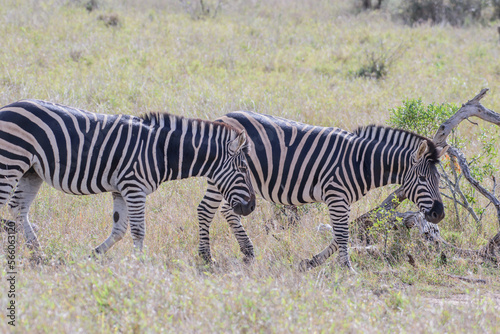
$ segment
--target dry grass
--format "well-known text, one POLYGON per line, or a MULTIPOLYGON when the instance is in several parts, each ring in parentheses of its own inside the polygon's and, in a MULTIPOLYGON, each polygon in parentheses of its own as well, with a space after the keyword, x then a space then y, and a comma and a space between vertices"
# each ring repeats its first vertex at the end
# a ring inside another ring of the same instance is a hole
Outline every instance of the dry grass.
MULTIPOLYGON (((0 8, 0 106, 22 98, 41 98, 98 112, 135 114, 155 110, 211 119, 233 110, 249 109, 325 126, 337 126, 349 129, 368 123, 384 123, 389 117, 387 110, 400 104, 403 99, 421 97, 426 102, 464 102, 486 86, 492 90, 482 103, 500 112, 500 75, 498 34, 494 24, 460 29, 443 26, 409 28, 393 22, 387 12, 354 13, 350 6, 331 1, 225 2, 215 18, 202 16, 197 21, 177 1, 148 1, 139 6, 120 1, 96 1, 100 6, 88 13, 85 1, 5 1, 0 8), (400 47, 405 50, 380 81, 356 76, 370 55, 400 47)), ((464 259, 449 253, 447 264, 440 262, 440 251, 421 241, 416 233, 389 233, 388 252, 391 262, 364 252, 352 252, 352 261, 360 275, 350 276, 332 262, 306 274, 297 273, 297 262, 316 253, 328 242, 326 236, 315 232, 316 225, 327 222, 327 210, 322 204, 300 208, 301 222, 297 228, 265 230, 265 222, 272 218, 278 226, 283 220, 272 205, 260 200, 257 210, 243 221, 256 247, 257 257, 254 265, 244 266, 234 237, 219 214, 211 229, 212 250, 218 265, 212 269, 204 267, 198 258, 196 208, 207 184, 199 179, 168 183, 148 198, 145 260, 141 262, 131 255, 132 244, 129 235, 101 261, 88 261, 90 250, 106 238, 111 226, 111 195, 71 197, 44 186, 32 208, 31 219, 41 227, 39 237, 48 261, 43 265, 30 264, 22 241, 18 253, 20 260, 17 289, 18 321, 16 328, 8 326, 4 311, 0 312, 0 332, 127 332, 389 332, 494 332, 498 330, 500 290, 497 268, 478 259, 464 259), (454 279, 449 274, 485 279, 486 284, 473 284, 454 279), (416 269, 405 262, 408 251, 416 258, 416 269)), ((442 234, 460 246, 478 248, 499 229, 490 207, 479 232, 465 215, 459 223, 449 216, 441 225, 442 234)), ((353 218, 373 207, 390 189, 376 190, 353 207, 353 218)), ((461 135, 474 139, 478 132, 472 124, 462 124, 461 135)), ((1 310, 5 310, 6 271, 1 271, 1 310)), ((468 146, 472 152, 478 144, 473 140, 468 146)), ((0 252, 0 262, 5 263, 5 254, 0 252)), ((3 207, 0 216, 9 216, 3 207)), ((210 7, 217 2, 204 1, 210 7)))

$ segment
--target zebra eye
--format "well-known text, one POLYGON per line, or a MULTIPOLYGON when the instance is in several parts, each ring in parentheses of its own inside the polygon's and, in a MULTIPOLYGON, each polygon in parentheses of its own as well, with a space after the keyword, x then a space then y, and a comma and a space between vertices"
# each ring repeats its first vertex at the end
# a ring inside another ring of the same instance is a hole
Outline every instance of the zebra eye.
POLYGON ((420 177, 419 175, 419 180, 422 182, 426 182, 426 177, 421 175, 420 177))
POLYGON ((239 171, 243 173, 246 173, 247 169, 246 166, 239 166, 239 171))

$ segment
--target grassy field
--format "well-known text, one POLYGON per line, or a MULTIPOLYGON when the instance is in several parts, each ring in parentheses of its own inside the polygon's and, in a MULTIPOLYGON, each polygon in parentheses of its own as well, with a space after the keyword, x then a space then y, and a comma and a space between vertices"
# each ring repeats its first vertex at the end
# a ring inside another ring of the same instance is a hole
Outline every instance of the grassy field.
MULTIPOLYGON (((394 17, 399 2, 390 0, 388 10, 359 12, 347 1, 281 0, 224 2, 214 18, 216 1, 205 1, 211 12, 203 16, 198 9, 174 0, 120 1, 97 1, 99 7, 89 12, 84 0, 23 1, 5 0, 0 7, 0 106, 24 98, 43 99, 103 113, 141 114, 150 111, 165 111, 186 116, 212 119, 234 110, 251 110, 324 126, 334 126, 350 129, 369 123, 387 124, 390 109, 400 105, 404 99, 421 97, 425 103, 442 102, 464 103, 486 86, 491 89, 482 104, 500 113, 500 47, 496 21, 459 28, 425 23, 415 27, 405 26, 394 17), (374 58, 385 60, 389 70, 381 80, 359 76, 374 58)), ((133 256, 130 234, 100 261, 88 261, 88 255, 111 231, 112 202, 110 194, 82 197, 67 196, 44 185, 32 207, 31 220, 40 226, 39 238, 47 259, 45 264, 30 264, 22 237, 19 244, 16 295, 17 312, 16 327, 7 325, 7 271, 1 270, 0 333, 144 333, 167 332, 176 333, 233 332, 254 333, 409 332, 492 333, 500 331, 500 287, 499 268, 475 258, 462 258, 448 251, 446 262, 442 260, 441 251, 421 240, 417 231, 388 233, 387 247, 393 261, 361 251, 351 251, 351 259, 359 275, 348 274, 333 261, 304 275, 296 270, 299 261, 320 251, 328 243, 328 236, 316 232, 316 225, 328 222, 326 206, 319 204, 299 208, 300 226, 281 229, 286 219, 277 207, 259 199, 256 211, 242 220, 256 247, 256 262, 244 266, 237 242, 221 215, 217 215, 211 230, 212 250, 218 264, 213 268, 204 267, 197 254, 197 230, 196 208, 207 184, 203 178, 167 183, 148 198, 145 259, 142 263, 133 256), (479 284, 465 282, 449 276, 455 275, 484 280, 479 284), (416 268, 406 261, 407 252, 415 258, 416 268)), ((479 231, 464 212, 459 222, 451 213, 440 225, 442 237, 460 247, 478 249, 499 230, 492 206, 488 207, 479 231)), ((393 190, 395 186, 377 190, 353 206, 351 217, 356 217, 372 208, 393 190)), ((475 152, 479 127, 464 121, 458 134, 469 139, 465 152, 475 152)), ((379 249, 384 248, 384 236, 375 235, 379 249)), ((0 247, 6 247, 5 233, 0 235, 0 247)), ((0 209, 0 217, 9 217, 6 207, 0 209)), ((6 263, 5 252, 0 252, 0 263, 6 263)), ((486 126, 498 138, 498 128, 486 126)), ((416 209, 409 202, 401 209, 416 209)))

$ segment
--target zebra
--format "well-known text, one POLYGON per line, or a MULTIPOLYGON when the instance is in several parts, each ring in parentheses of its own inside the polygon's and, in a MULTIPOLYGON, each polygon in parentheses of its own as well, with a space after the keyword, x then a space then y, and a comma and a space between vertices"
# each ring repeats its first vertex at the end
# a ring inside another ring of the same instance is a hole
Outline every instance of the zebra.
POLYGON ((123 238, 129 223, 135 252, 141 254, 145 232, 145 208, 146 196, 156 190, 162 182, 196 176, 205 176, 227 202, 234 212, 240 215, 248 215, 255 207, 255 193, 252 186, 245 156, 249 154, 250 146, 245 132, 223 123, 181 117, 166 113, 151 113, 141 116, 98 114, 62 105, 39 100, 22 100, 0 108, 0 208, 10 199, 8 206, 18 226, 23 226, 27 247, 33 250, 40 250, 40 244, 28 218, 29 208, 43 182, 68 194, 83 195, 111 192, 113 199, 113 225, 111 233, 105 241, 93 250, 93 255, 106 253, 115 243, 123 238))
MULTIPOLYGON (((357 201, 372 189, 395 183, 403 185, 405 196, 418 205, 428 221, 436 224, 443 219, 445 214, 439 188, 439 174, 435 165, 448 147, 436 147, 431 140, 404 130, 372 125, 358 128, 353 133, 337 128, 319 127, 249 111, 231 112, 217 120, 246 131, 253 148, 247 157, 256 192, 266 200, 285 205, 298 205, 317 202, 327 203, 330 220, 334 233, 333 241, 326 248, 309 260, 303 260, 298 267, 303 271, 320 265, 339 249, 339 259, 341 264, 353 270, 348 255, 348 223, 351 204, 357 201)), ((211 263, 209 228, 215 213, 223 200, 215 185, 211 182, 197 211, 199 223, 199 255, 207 262, 211 263)), ((246 262, 250 262, 254 257, 254 246, 240 222, 240 217, 227 203, 223 203, 221 211, 235 235, 246 262)))

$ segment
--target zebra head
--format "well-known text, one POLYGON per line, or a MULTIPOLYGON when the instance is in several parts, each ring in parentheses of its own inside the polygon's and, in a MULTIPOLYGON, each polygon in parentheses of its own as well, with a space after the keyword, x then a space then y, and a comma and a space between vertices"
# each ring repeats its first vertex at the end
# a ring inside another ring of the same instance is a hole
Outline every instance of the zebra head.
POLYGON ((212 179, 219 191, 231 207, 236 214, 245 216, 251 213, 255 208, 255 193, 251 181, 249 169, 245 155, 249 152, 250 146, 246 136, 246 132, 243 131, 238 134, 235 130, 231 130, 231 137, 235 137, 226 143, 224 157, 221 166, 212 177, 212 179))
POLYGON ((406 197, 418 205, 420 211, 424 213, 426 221, 436 224, 442 220, 445 216, 444 208, 439 188, 439 182, 440 176, 436 166, 437 161, 447 150, 448 146, 443 148, 437 147, 430 141, 424 139, 420 144, 418 148, 411 156, 411 165, 403 183, 403 187, 406 197))

